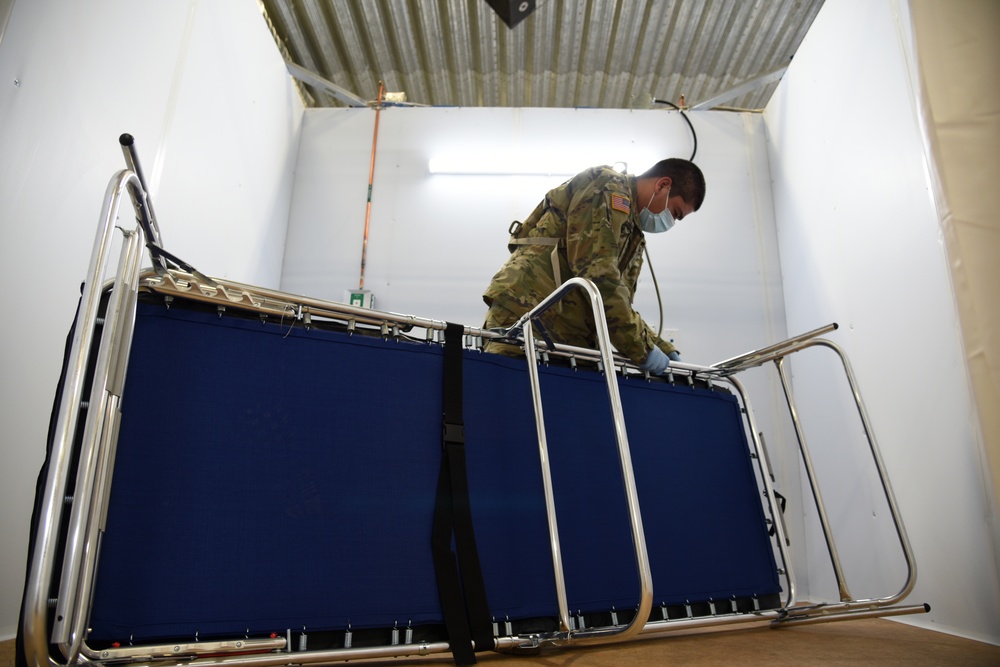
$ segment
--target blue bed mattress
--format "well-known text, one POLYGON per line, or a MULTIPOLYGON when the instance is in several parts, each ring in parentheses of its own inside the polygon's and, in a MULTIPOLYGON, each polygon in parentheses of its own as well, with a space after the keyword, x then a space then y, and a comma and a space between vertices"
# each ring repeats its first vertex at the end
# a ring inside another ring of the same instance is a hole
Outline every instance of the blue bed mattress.
MULTIPOLYGON (((437 345, 297 327, 154 303, 139 303, 126 384, 112 490, 95 587, 90 640, 98 642, 254 634, 432 625, 442 621, 430 545, 436 486, 442 453, 442 349, 437 345)), ((619 378, 652 574, 654 604, 667 606, 772 597, 781 590, 738 401, 723 390, 619 378)), ((463 395, 469 485, 474 524, 490 608, 497 620, 554 618, 557 608, 527 362, 469 350, 463 356, 463 395)), ((636 609, 638 580, 605 381, 596 371, 543 366, 541 380, 570 610, 584 614, 636 609)))

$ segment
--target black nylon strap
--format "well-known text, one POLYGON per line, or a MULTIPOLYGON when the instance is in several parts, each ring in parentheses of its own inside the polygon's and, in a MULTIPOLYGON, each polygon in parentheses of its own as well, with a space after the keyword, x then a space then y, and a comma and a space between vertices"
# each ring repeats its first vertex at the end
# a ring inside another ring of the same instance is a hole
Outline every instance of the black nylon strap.
POLYGON ((457 665, 471 665, 477 663, 471 643, 475 641, 476 651, 492 650, 494 646, 491 619, 482 576, 472 521, 466 470, 464 427, 462 412, 462 347, 463 325, 448 323, 445 333, 443 392, 443 456, 439 477, 432 533, 432 549, 442 609, 452 651, 457 665), (453 534, 455 549, 451 548, 453 534))
POLYGON ((450 462, 453 503, 453 515, 455 539, 462 579, 464 586, 471 633, 477 652, 493 650, 494 644, 490 610, 487 599, 473 526, 466 468, 465 446, 450 445, 448 458, 450 462))
POLYGON ((472 638, 466 614, 457 561, 452 548, 452 518, 453 512, 449 461, 446 455, 442 460, 438 483, 436 504, 432 532, 432 552, 435 568, 439 596, 450 646, 457 665, 472 665, 477 662, 472 648, 472 638))
POLYGON ((445 331, 443 389, 443 417, 445 428, 445 442, 460 442, 464 445, 464 432, 459 438, 459 432, 454 427, 464 428, 463 415, 462 386, 462 337, 464 333, 464 326, 448 322, 445 331))

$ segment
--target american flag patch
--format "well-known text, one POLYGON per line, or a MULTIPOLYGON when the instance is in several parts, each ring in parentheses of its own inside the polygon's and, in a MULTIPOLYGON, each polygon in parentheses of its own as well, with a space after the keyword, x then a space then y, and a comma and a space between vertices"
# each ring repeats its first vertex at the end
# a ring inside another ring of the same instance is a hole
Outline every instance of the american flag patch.
POLYGON ((625 213, 630 213, 630 202, 628 198, 618 194, 612 194, 611 201, 611 208, 625 213))

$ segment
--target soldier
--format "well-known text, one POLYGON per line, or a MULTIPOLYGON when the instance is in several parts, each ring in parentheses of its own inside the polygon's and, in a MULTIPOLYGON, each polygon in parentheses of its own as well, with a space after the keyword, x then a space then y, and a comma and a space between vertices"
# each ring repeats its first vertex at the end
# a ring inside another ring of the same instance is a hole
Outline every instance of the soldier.
MULTIPOLYGON (((592 280, 601 293, 612 343, 617 350, 649 373, 658 374, 667 370, 669 360, 680 360, 679 352, 655 333, 631 307, 645 246, 644 234, 668 231, 676 222, 700 208, 705 195, 705 180, 700 168, 685 159, 664 159, 638 177, 620 173, 607 166, 589 168, 549 192, 525 221, 511 224, 510 257, 492 280, 483 297, 489 308, 483 328, 508 328, 568 278, 578 276, 592 280)), ((589 348, 596 348, 596 332, 588 297, 580 290, 572 290, 554 307, 541 316, 541 323, 554 342, 589 348)), ((524 355, 520 347, 493 340, 486 342, 485 351, 513 356, 524 355)))

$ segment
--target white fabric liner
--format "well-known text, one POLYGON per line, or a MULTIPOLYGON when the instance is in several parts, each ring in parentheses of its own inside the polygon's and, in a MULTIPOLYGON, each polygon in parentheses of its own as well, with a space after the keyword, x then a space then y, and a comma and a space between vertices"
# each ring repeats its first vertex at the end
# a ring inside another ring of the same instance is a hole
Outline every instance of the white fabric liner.
POLYGON ((961 332, 982 435, 986 487, 992 491, 994 526, 1000 522, 1000 363, 1000 244, 1000 189, 997 184, 1000 173, 1000 66, 1000 4, 992 0, 966 0, 956 3, 928 0, 911 0, 910 4, 919 74, 921 113, 929 151, 930 176, 946 248, 961 325, 961 332))

